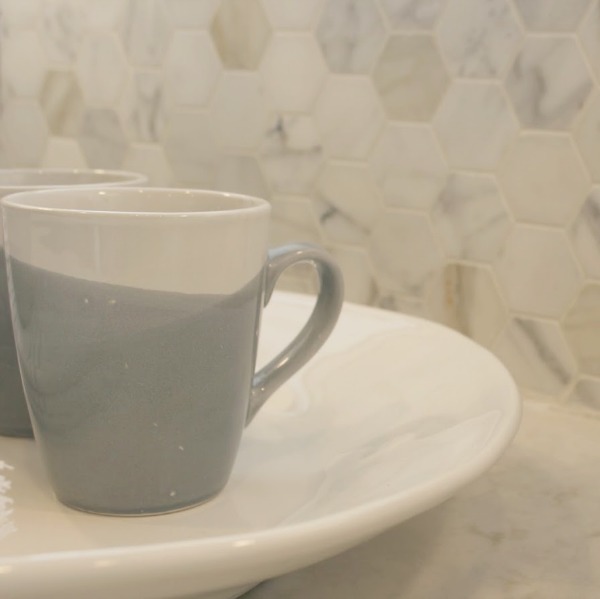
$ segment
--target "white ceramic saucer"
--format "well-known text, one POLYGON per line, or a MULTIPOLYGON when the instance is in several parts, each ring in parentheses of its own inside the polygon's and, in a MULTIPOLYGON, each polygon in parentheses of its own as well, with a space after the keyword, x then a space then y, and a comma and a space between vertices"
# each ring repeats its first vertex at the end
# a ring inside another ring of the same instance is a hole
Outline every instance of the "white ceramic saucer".
MULTIPOLYGON (((59 599, 78 597, 89 599, 157 599, 191 597, 230 599, 261 581, 327 558, 367 539, 443 501, 490 466, 508 445, 518 426, 521 405, 516 388, 503 366, 488 352, 456 333, 427 321, 348 304, 333 335, 316 358, 272 398, 246 431, 235 470, 225 491, 209 504, 171 515, 126 519, 89 515, 61 506, 51 493, 32 440, 0 439, 0 597, 59 599)), ((309 297, 277 293, 263 317, 261 359, 272 355, 296 332, 312 305, 309 297)))

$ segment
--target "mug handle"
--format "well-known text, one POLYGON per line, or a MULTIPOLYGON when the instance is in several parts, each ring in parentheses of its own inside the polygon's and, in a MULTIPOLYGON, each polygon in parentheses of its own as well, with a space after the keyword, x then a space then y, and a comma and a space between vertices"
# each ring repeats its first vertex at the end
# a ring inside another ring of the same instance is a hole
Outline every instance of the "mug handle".
POLYGON ((330 335, 338 319, 343 301, 344 287, 342 274, 340 269, 328 252, 318 246, 310 244, 291 244, 269 250, 265 273, 265 282, 263 303, 264 307, 269 303, 277 281, 284 270, 296 263, 309 263, 315 268, 319 279, 319 290, 316 303, 311 315, 302 329, 289 345, 265 366, 254 375, 252 385, 246 423, 249 424, 271 394, 312 358, 330 335))

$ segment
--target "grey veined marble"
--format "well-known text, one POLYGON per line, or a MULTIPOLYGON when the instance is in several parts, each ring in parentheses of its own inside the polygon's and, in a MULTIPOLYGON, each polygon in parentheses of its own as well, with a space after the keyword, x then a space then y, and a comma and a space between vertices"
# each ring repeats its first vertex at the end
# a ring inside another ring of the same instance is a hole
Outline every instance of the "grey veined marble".
POLYGON ((527 39, 512 68, 506 83, 506 88, 522 125, 528 127, 546 129, 567 129, 581 109, 592 88, 592 81, 581 53, 574 39, 558 37, 532 37, 527 39))

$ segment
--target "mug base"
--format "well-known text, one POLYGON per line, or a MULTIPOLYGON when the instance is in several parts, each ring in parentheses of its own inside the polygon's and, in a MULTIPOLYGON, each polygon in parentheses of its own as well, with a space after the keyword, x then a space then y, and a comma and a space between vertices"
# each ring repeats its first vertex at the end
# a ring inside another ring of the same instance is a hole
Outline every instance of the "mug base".
POLYGON ((104 508, 93 506, 88 506, 71 503, 60 498, 57 499, 64 505, 72 509, 90 514, 101 516, 126 517, 138 517, 157 516, 169 514, 182 511, 200 506, 214 499, 221 491, 221 489, 216 492, 193 502, 188 502, 184 504, 175 504, 167 506, 124 509, 116 509, 104 508))

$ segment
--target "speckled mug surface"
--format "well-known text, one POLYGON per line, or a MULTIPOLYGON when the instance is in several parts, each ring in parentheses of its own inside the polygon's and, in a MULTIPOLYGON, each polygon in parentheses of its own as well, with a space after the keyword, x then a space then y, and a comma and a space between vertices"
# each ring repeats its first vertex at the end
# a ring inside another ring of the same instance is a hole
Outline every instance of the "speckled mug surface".
POLYGON ((270 250, 267 246, 270 205, 262 199, 210 191, 138 188, 100 190, 52 190, 14 195, 2 201, 14 331, 25 392, 35 432, 57 498, 71 507, 102 514, 140 515, 170 512, 202 503, 219 493, 229 478, 244 428, 272 393, 313 355, 332 331, 341 309, 344 287, 339 269, 325 251, 312 245, 292 245, 270 250), (322 283, 313 314, 297 337, 262 370, 254 372, 262 307, 269 300, 279 274, 297 261, 313 263, 322 283))
MULTIPOLYGON (((14 341, 10 312, 4 253, 2 225, 0 221, 0 434, 10 436, 32 437, 33 433, 23 391, 14 341)), ((86 187, 136 185, 145 184, 146 176, 134 172, 109 170, 53 168, 17 168, 15 169, 0 169, 0 198, 19 192, 60 187, 82 186, 86 187)))

